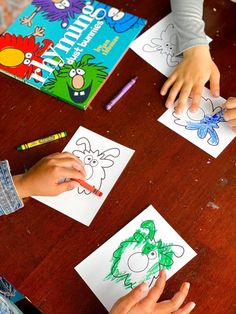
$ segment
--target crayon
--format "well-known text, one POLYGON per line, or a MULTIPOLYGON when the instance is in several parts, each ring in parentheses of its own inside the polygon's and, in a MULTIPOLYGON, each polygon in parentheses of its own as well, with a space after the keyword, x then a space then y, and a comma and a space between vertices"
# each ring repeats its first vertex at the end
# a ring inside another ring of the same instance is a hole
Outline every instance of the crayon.
POLYGON ((28 149, 44 144, 54 141, 61 138, 65 138, 67 136, 67 132, 65 131, 59 133, 51 135, 47 137, 36 140, 25 144, 23 144, 17 147, 18 152, 19 151, 22 151, 28 149))
POLYGON ((109 111, 121 98, 125 95, 128 91, 136 82, 138 78, 139 77, 136 77, 134 78, 126 84, 116 96, 107 104, 105 108, 109 111))
POLYGON ((71 180, 78 182, 80 185, 94 194, 100 197, 104 194, 103 193, 95 188, 96 187, 92 186, 83 180, 79 179, 72 178, 71 180))

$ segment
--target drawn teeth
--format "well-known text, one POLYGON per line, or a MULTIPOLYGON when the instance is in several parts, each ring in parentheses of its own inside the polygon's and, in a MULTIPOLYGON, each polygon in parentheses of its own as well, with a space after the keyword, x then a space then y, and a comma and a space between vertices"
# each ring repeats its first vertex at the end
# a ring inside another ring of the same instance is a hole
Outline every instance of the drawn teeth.
POLYGON ((84 96, 85 94, 84 90, 83 92, 82 90, 80 93, 80 96, 84 96))
POLYGON ((80 94, 78 92, 74 92, 74 96, 78 96, 80 94))

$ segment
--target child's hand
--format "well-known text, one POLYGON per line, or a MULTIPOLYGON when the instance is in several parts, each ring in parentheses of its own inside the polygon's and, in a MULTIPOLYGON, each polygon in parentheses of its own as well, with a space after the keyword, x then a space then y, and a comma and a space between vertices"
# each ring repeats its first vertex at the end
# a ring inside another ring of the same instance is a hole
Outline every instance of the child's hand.
POLYGON ((70 153, 65 152, 63 153, 56 153, 48 156, 42 159, 32 167, 29 171, 24 174, 18 175, 13 177, 14 182, 17 191, 20 197, 23 198, 30 196, 55 196, 61 193, 79 186, 78 182, 72 181, 59 183, 61 179, 70 178, 83 179, 84 181, 86 175, 83 164, 79 158, 70 153))
POLYGON ((164 84, 161 90, 161 95, 165 96, 169 90, 169 94, 165 104, 166 107, 169 108, 173 105, 179 93, 178 102, 176 108, 176 113, 181 114, 185 108, 188 98, 191 94, 192 99, 192 103, 190 109, 193 112, 197 111, 199 106, 202 92, 204 86, 207 81, 210 80, 210 89, 213 96, 218 97, 220 93, 220 89, 219 85, 220 79, 220 74, 218 69, 214 62, 212 61, 208 46, 197 46, 187 50, 183 53, 184 57, 182 61, 176 68, 164 84))
POLYGON ((189 289, 189 283, 183 283, 179 291, 174 295, 172 299, 156 303, 160 297, 164 289, 166 280, 165 270, 161 270, 159 279, 156 281, 155 286, 148 291, 147 284, 144 283, 138 286, 128 294, 117 301, 111 310, 110 314, 166 314, 174 313, 179 314, 186 314, 191 312, 195 306, 195 303, 191 302, 188 303, 181 308, 180 308, 184 301, 187 296, 189 289))
POLYGON ((224 117, 226 121, 227 121, 229 125, 232 129, 232 130, 236 132, 236 97, 230 97, 223 106, 226 110, 225 114, 224 112, 224 117))

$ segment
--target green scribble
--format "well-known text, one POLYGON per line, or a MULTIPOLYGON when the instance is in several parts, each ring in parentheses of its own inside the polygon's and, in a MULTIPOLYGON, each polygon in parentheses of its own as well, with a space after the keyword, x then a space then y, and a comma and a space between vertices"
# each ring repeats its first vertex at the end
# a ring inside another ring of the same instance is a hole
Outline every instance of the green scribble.
POLYGON ((43 91, 53 95, 69 102, 78 107, 83 108, 91 99, 93 97, 108 75, 106 71, 107 69, 106 67, 98 63, 90 63, 90 60, 94 59, 94 55, 85 54, 78 62, 74 61, 72 65, 67 64, 63 65, 60 69, 55 69, 53 72, 53 78, 49 78, 42 88, 43 91))
POLYGON ((146 220, 141 224, 140 229, 137 229, 133 235, 120 243, 119 247, 114 252, 110 261, 111 263, 111 268, 104 280, 110 280, 118 283, 122 281, 125 289, 133 289, 139 284, 145 281, 151 286, 154 280, 158 278, 159 271, 164 268, 171 269, 174 262, 173 257, 181 257, 184 253, 184 248, 179 245, 175 245, 171 243, 166 244, 160 239, 156 242, 155 237, 157 232, 153 220, 146 220), (178 248, 179 252, 177 254, 172 248, 178 248))

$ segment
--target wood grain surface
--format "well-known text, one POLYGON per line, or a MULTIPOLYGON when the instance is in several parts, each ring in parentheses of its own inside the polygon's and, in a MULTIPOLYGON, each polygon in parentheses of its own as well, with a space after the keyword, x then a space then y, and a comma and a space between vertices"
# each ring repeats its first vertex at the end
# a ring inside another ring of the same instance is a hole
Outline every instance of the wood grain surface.
MULTIPOLYGON (((197 147, 156 121, 165 110, 164 99, 159 93, 165 77, 137 56, 133 51, 129 50, 116 69, 85 112, 2 74, 0 75, 1 97, 0 105, 1 145, 1 160, 8 158, 13 174, 21 173, 45 155, 62 150, 70 138, 79 126, 83 126, 108 138, 135 149, 135 154, 122 174, 89 228, 32 199, 26 199, 24 208, 11 215, 0 217, 0 272, 46 314, 106 313, 106 310, 74 270, 75 266, 149 205, 152 204, 169 223, 189 244, 199 255, 169 280, 162 298, 170 298, 179 287, 182 281, 188 281, 192 284, 188 299, 198 303, 195 312, 201 314, 236 314, 235 293, 236 250, 235 243, 236 181, 236 144, 234 140, 217 159, 212 158, 197 147), (23 152, 16 152, 17 145, 61 131, 66 130, 69 136, 65 139, 23 152), (110 113, 104 111, 104 106, 133 76, 139 76, 138 82, 110 113)), ((211 45, 211 53, 221 72, 221 95, 225 98, 236 95, 236 5, 228 0, 206 0, 204 17, 206 22, 206 33, 214 39, 211 45)), ((106 1, 115 6, 148 19, 146 29, 170 12, 169 1, 142 0, 122 1, 106 1)))

